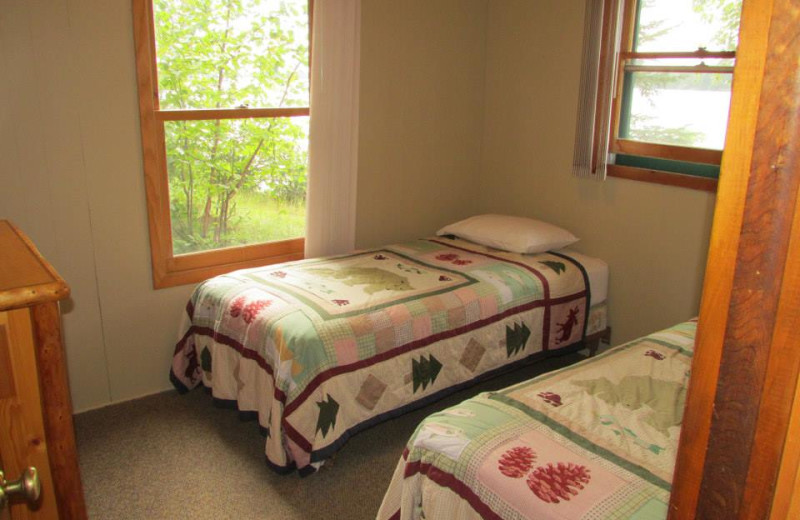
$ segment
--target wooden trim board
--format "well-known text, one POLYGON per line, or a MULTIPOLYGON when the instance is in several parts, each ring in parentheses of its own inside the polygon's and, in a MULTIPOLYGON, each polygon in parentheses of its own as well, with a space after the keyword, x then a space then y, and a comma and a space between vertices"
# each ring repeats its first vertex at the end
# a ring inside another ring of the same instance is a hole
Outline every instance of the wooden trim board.
POLYGON ((723 162, 701 309, 696 351, 681 436, 670 508, 670 519, 710 518, 767 518, 773 500, 778 467, 789 422, 791 397, 800 367, 797 328, 789 329, 791 320, 779 322, 780 315, 789 316, 798 303, 797 290, 790 290, 791 276, 784 280, 787 259, 796 261, 798 255, 789 253, 789 244, 797 244, 800 230, 793 222, 800 179, 797 127, 800 47, 796 34, 800 13, 790 0, 753 0, 744 4, 728 136, 723 162), (796 346, 787 350, 786 340, 796 346), (788 386, 776 393, 777 385, 788 386))

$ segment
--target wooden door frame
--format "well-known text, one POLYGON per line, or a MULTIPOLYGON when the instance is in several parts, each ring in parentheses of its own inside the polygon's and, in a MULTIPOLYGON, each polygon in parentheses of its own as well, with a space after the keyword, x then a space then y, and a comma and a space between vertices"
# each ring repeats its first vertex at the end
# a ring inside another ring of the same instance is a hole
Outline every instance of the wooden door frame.
POLYGON ((768 518, 775 494, 800 368, 798 337, 800 297, 798 267, 800 260, 800 214, 797 194, 800 183, 800 135, 800 80, 798 76, 800 11, 795 0, 748 0, 744 1, 728 134, 723 160, 702 300, 696 350, 681 435, 669 512, 669 519, 708 518, 768 518))

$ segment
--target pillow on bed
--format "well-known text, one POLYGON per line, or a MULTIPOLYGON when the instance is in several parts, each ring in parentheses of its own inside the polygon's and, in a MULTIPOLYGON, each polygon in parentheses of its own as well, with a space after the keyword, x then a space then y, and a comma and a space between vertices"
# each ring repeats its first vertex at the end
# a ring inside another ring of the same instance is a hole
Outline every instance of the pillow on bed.
POLYGON ((438 231, 437 235, 454 235, 473 242, 503 250, 520 253, 538 253, 563 248, 580 240, 568 231, 551 224, 528 218, 501 215, 487 214, 472 217, 446 226, 438 231))

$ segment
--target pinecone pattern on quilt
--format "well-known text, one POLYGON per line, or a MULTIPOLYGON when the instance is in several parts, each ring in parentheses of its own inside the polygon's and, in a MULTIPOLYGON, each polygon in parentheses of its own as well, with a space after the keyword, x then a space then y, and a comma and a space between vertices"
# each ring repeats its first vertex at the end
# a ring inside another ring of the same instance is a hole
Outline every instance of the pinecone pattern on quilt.
POLYGON ((524 446, 519 446, 507 450, 500 458, 498 462, 498 469, 504 475, 511 478, 522 478, 531 468, 536 459, 536 454, 530 447, 524 446))
POLYGON ((527 485, 539 498, 548 503, 558 503, 562 500, 568 500, 579 493, 590 480, 590 470, 582 465, 560 462, 556 464, 549 463, 545 466, 541 466, 535 469, 527 478, 527 485))

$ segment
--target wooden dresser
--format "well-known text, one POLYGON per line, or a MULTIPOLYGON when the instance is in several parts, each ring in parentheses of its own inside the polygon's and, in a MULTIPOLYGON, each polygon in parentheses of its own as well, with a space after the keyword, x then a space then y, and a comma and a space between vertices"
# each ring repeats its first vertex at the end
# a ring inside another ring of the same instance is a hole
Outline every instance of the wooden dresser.
POLYGON ((11 495, 6 507, 0 510, 0 520, 39 519, 85 519, 86 512, 77 456, 58 302, 69 295, 69 287, 23 233, 8 221, 0 220, 0 467, 7 483, 20 477, 28 467, 36 467, 41 487, 40 495, 33 508, 21 497, 11 495))

